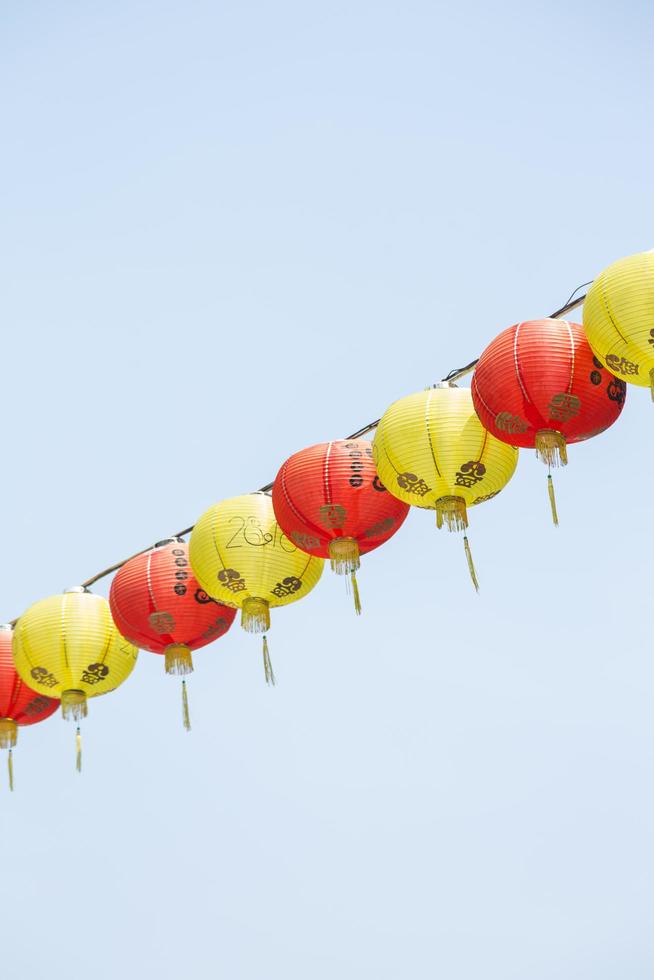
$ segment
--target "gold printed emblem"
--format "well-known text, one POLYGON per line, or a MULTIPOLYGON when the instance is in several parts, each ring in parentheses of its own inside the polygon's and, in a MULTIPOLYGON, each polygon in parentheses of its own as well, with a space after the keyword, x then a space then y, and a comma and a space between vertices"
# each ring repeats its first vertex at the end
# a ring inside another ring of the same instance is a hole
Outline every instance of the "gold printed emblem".
POLYGON ((387 517, 376 524, 365 530, 363 536, 366 538, 370 538, 384 534, 392 529, 392 528, 395 523, 395 517, 387 517))
POLYGON ((578 397, 565 393, 558 393, 553 396, 548 407, 549 417, 551 419, 565 422, 578 415, 581 407, 581 402, 578 397))
POLYGON ((316 548, 320 547, 320 539, 307 533, 296 531, 292 531, 290 537, 291 539, 299 548, 304 549, 316 548))
POLYGON ((341 528, 345 523, 347 516, 346 510, 343 506, 335 504, 329 504, 320 507, 319 511, 320 517, 320 522, 327 528, 341 528))
POLYGON ((495 424, 497 428, 508 433, 524 433, 528 428, 528 423, 518 415, 513 415, 509 412, 504 411, 498 414, 495 419, 495 424))
POLYGON ((148 620, 150 625, 155 632, 159 634, 171 633, 175 628, 175 619, 170 613, 163 611, 154 612, 150 615, 148 620))

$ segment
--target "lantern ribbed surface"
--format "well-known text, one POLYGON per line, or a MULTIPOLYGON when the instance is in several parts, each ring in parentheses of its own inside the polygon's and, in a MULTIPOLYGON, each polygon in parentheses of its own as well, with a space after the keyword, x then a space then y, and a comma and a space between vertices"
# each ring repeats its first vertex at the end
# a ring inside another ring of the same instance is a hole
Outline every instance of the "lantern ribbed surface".
POLYGON ((497 439, 484 428, 475 412, 469 388, 442 386, 407 396, 391 404, 380 421, 373 444, 373 453, 379 476, 384 484, 392 494, 408 504, 425 508, 435 508, 449 526, 466 526, 465 509, 485 501, 499 493, 512 477, 518 461, 518 450, 497 439))
POLYGON ((584 301, 583 324, 590 346, 597 357, 608 369, 628 383, 643 386, 652 386, 654 365, 654 251, 635 254, 619 260, 606 268, 593 282, 584 301))
POLYGON ((2 722, 11 722, 14 726, 25 726, 37 723, 51 716, 59 706, 58 700, 36 692, 22 680, 15 667, 12 649, 13 629, 1 627, 0 632, 0 747, 9 747, 15 743, 15 729, 12 735, 11 725, 2 726, 2 722))
POLYGON ((481 355, 472 378, 471 390, 474 406, 485 428, 500 440, 519 447, 536 448, 547 458, 548 438, 553 447, 582 441, 603 431, 619 418, 625 400, 626 386, 603 366, 593 354, 581 325, 563 320, 550 318, 522 322, 505 330, 497 336, 481 355))
POLYGON ((369 441, 360 439, 336 441, 314 445, 291 456, 281 467, 274 484, 272 498, 275 515, 285 534, 304 552, 324 558, 333 558, 335 548, 330 548, 331 542, 347 539, 357 543, 359 554, 365 554, 382 544, 395 533, 406 519, 409 507, 387 491, 379 477, 372 456, 372 447, 369 441))
POLYGON ((196 523, 189 544, 189 552, 192 569, 202 588, 219 602, 243 609, 243 626, 254 632, 264 632, 269 624, 269 608, 294 602, 308 594, 322 575, 323 560, 305 554, 284 533, 276 520, 270 495, 254 493, 228 499, 209 508, 196 523))
POLYGON ((112 691, 127 679, 136 664, 137 650, 119 632, 112 618, 107 599, 87 592, 73 591, 38 601, 21 616, 14 631, 13 654, 16 668, 22 679, 39 693, 60 698, 66 716, 78 718, 85 714, 85 699, 112 691), (66 715, 66 704, 71 706, 70 714, 66 715))
POLYGON ((139 648, 164 655, 169 647, 182 646, 194 651, 224 635, 235 619, 236 609, 218 603, 204 590, 194 575, 190 566, 188 545, 177 541, 167 543, 129 560, 117 573, 112 583, 109 599, 112 616, 120 633, 139 648))

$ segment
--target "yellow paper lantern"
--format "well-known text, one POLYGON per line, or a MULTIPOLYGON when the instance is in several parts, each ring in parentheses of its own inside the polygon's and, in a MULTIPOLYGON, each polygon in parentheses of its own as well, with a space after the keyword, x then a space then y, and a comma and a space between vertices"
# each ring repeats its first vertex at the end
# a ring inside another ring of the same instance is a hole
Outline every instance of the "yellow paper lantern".
MULTIPOLYGON (((373 444, 373 455, 381 481, 392 494, 410 505, 436 510, 437 528, 445 526, 450 530, 465 530, 468 525, 467 509, 490 499, 500 492, 512 477, 518 461, 518 450, 492 436, 482 425, 474 410, 470 389, 443 384, 398 400, 387 409, 379 423, 373 444)), ((467 538, 464 533, 464 544, 471 577, 476 589, 478 585, 467 538)))
MULTIPOLYGON (((270 626, 270 608, 289 604, 306 596, 317 583, 322 573, 324 561, 303 552, 282 532, 276 520, 270 495, 263 493, 254 493, 228 499, 209 508, 196 523, 189 542, 189 555, 193 573, 207 594, 221 603, 241 609, 241 626, 249 632, 265 634, 270 626)), ((267 641, 264 634, 263 642, 266 682, 275 684, 269 657, 267 641)))
POLYGON ((619 260, 607 267, 593 282, 584 301, 583 324, 590 345, 597 359, 614 374, 631 384, 650 387, 654 399, 654 250, 635 254, 619 260))
MULTIPOLYGON (((138 650, 120 635, 113 621, 107 599, 79 588, 35 602, 19 619, 14 630, 13 657, 19 676, 35 691, 61 700, 63 718, 78 721, 87 715, 87 699, 112 691, 125 681, 135 667, 138 650)), ((78 769, 81 761, 78 729, 78 769)))

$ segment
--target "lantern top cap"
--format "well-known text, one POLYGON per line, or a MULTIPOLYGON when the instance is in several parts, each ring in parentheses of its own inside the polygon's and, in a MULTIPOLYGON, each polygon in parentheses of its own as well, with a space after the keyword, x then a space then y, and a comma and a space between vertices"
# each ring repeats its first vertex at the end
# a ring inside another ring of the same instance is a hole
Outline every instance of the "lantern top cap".
POLYGON ((153 548, 158 548, 166 546, 170 544, 177 543, 183 543, 181 537, 177 536, 172 536, 158 541, 154 544, 153 548))
POLYGON ((457 388, 458 386, 455 382, 451 381, 441 381, 435 384, 427 386, 426 390, 440 389, 449 388, 457 388))
POLYGON ((91 590, 85 586, 77 585, 79 586, 74 586, 64 590, 64 594, 79 593, 83 593, 90 594, 91 590))
POLYGON ((7 631, 11 632, 14 628, 12 624, 10 623, 2 623, 4 624, 0 624, 0 631, 7 631))

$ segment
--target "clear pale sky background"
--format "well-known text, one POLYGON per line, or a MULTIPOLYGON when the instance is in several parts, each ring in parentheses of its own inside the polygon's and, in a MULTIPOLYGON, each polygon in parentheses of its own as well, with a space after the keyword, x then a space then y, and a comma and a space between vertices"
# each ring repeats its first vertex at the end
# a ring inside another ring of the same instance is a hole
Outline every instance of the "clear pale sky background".
MULTIPOLYGON (((651 88, 652 14, 648 3, 233 3, 188 2, 38 3, 6 3, 0 15, 2 324, 3 564, 0 620, 193 521, 210 503, 268 482, 287 455, 317 441, 341 437, 478 354, 506 325, 550 312, 613 259, 654 246, 651 88)), ((341 581, 329 573, 306 601, 274 613, 269 643, 279 687, 264 686, 259 642, 239 629, 198 654, 190 688, 193 732, 181 728, 178 681, 165 676, 161 659, 144 653, 126 686, 89 706, 82 777, 74 771, 73 727, 56 718, 20 735, 13 797, 0 779, 2 976, 251 980, 479 980, 643 980, 653 975, 654 689, 651 615, 654 411, 647 390, 630 389, 623 417, 611 432, 571 450, 569 467, 556 476, 561 527, 550 525, 545 468, 524 451, 514 480, 496 501, 473 509, 470 535, 482 588, 478 598, 469 584, 460 538, 435 531, 433 514, 414 511, 396 538, 366 559, 360 576, 364 613, 357 621, 341 581)))

